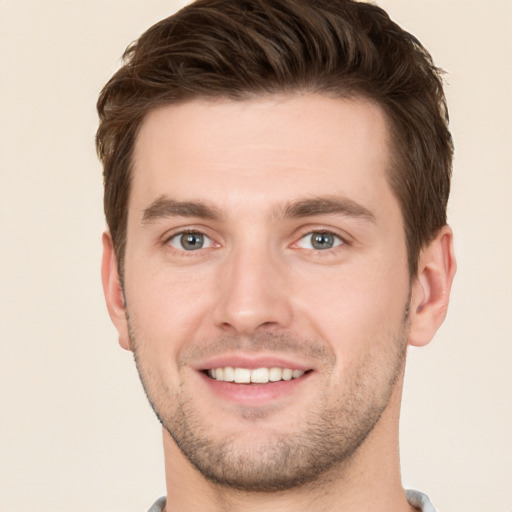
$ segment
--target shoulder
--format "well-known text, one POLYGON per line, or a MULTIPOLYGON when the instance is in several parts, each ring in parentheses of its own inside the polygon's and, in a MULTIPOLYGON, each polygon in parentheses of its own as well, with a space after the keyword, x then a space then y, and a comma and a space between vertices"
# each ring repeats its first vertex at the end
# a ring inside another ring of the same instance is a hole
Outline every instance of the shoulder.
POLYGON ((147 512, 162 512, 165 505, 166 500, 166 496, 160 498, 149 508, 147 512))
POLYGON ((419 491, 415 490, 406 490, 405 492, 409 504, 417 508, 422 512, 436 512, 435 509, 427 495, 419 491))

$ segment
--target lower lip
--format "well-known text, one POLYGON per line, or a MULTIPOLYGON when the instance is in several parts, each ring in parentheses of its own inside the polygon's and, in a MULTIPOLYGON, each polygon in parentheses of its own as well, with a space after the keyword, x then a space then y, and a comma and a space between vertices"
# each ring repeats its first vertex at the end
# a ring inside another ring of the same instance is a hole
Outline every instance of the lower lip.
POLYGON ((264 384, 240 384, 229 382, 220 381, 211 378, 201 372, 200 375, 207 386, 213 393, 226 400, 245 405, 258 405, 284 398, 291 394, 307 380, 311 377, 311 371, 298 378, 285 381, 271 382, 264 384))

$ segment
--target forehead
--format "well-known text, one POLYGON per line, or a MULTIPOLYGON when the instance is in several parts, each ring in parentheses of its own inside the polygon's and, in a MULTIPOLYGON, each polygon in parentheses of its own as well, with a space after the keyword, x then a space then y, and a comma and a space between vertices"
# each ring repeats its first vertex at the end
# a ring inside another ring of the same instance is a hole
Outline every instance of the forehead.
POLYGON ((253 201, 259 205, 286 200, 295 195, 341 194, 357 200, 376 201, 382 193, 390 195, 386 172, 389 164, 388 133, 387 123, 382 109, 374 103, 360 99, 337 99, 319 95, 275 96, 238 101, 224 99, 213 101, 194 101, 161 107, 151 112, 143 122, 135 146, 130 205, 138 209, 162 195, 169 195, 180 200, 208 198, 227 207, 238 199, 241 206, 253 201))

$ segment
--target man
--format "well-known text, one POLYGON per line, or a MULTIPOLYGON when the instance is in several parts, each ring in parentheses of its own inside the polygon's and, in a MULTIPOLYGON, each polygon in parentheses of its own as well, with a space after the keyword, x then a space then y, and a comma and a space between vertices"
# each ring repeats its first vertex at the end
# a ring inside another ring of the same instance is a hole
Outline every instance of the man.
POLYGON ((163 427, 168 495, 153 505, 151 511, 306 511, 433 511, 426 495, 402 489, 399 466, 398 423, 407 345, 427 345, 444 319, 455 268, 451 231, 445 222, 453 152, 442 83, 428 53, 415 38, 401 29, 377 6, 346 0, 200 0, 149 29, 125 54, 123 66, 106 85, 97 104, 101 120, 96 143, 104 167, 106 216, 109 229, 104 235, 103 282, 108 308, 122 347, 132 351, 148 398, 163 427))

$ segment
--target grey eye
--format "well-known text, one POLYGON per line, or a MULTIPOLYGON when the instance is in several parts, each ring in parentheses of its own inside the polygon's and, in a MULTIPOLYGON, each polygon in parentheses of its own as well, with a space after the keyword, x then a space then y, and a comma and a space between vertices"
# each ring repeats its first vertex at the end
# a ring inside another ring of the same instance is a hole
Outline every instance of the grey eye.
POLYGON ((299 240, 298 244, 301 248, 308 249, 321 250, 325 250, 333 248, 342 244, 343 242, 341 238, 329 232, 323 232, 319 231, 310 233, 304 236, 299 240))
POLYGON ((193 251, 212 246, 211 245, 211 240, 205 235, 201 233, 190 232, 188 233, 184 233, 178 234, 174 236, 169 240, 169 244, 173 247, 177 249, 188 251, 193 251))

